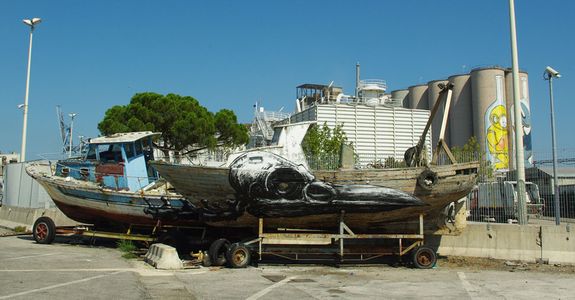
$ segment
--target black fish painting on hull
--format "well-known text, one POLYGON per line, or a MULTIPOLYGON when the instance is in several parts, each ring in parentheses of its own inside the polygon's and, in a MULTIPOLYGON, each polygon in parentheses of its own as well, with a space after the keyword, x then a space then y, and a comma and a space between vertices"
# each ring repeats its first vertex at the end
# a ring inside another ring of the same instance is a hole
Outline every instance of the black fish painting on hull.
POLYGON ((426 205, 423 201, 411 195, 399 190, 373 185, 337 185, 317 180, 304 166, 295 164, 280 156, 268 152, 257 151, 246 153, 239 157, 230 165, 229 180, 230 184, 236 192, 238 210, 245 210, 256 217, 292 217, 322 214, 338 213, 343 210, 350 213, 359 212, 367 212, 388 211, 411 206, 417 206, 426 205))

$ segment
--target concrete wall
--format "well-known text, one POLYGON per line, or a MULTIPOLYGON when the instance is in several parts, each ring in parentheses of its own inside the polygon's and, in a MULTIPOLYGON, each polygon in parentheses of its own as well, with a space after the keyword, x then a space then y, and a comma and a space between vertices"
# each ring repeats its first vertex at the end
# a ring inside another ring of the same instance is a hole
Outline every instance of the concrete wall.
POLYGON ((575 264, 575 229, 572 223, 569 229, 567 225, 556 226, 552 225, 531 225, 521 226, 513 224, 500 224, 470 223, 461 236, 442 236, 434 241, 429 242, 438 246, 438 254, 443 255, 480 257, 509 260, 516 260, 534 262, 539 258, 548 259, 550 264, 575 264))
MULTIPOLYGON (((25 169, 26 163, 13 163, 5 166, 4 181, 4 197, 2 201, 3 205, 15 207, 40 208, 55 208, 55 205, 42 186, 35 180, 26 173, 25 169)), ((46 164, 46 171, 49 171, 49 166, 46 164)))
POLYGON ((17 207, 3 206, 0 209, 0 227, 3 227, 13 229, 19 226, 25 227, 27 231, 31 231, 34 223, 39 217, 44 216, 50 217, 55 222, 56 226, 71 226, 79 224, 79 223, 68 218, 59 210, 57 208, 41 209, 17 207))

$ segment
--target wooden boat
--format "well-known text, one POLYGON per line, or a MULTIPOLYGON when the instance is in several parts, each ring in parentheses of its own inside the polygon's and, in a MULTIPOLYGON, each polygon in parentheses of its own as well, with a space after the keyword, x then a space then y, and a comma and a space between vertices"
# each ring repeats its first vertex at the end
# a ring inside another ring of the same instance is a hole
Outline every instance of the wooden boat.
POLYGON ((257 227, 259 217, 266 218, 266 225, 270 227, 307 228, 326 228, 335 226, 344 211, 346 224, 351 228, 366 231, 381 231, 393 223, 416 219, 420 213, 433 218, 441 214, 448 205, 466 196, 474 186, 477 174, 478 163, 466 163, 441 166, 387 169, 310 171, 301 165, 297 165, 272 153, 259 151, 250 151, 241 155, 228 167, 208 167, 174 164, 156 161, 151 163, 174 188, 197 207, 202 207, 211 212, 214 218, 206 223, 215 226, 238 227, 257 227))
MULTIPOLYGON (((187 201, 177 194, 160 188, 161 184, 157 180, 157 173, 148 165, 149 161, 154 159, 151 140, 158 133, 146 132, 132 132, 91 139, 88 145, 88 151, 85 157, 62 160, 53 165, 46 162, 34 162, 29 164, 26 169, 27 173, 41 184, 59 209, 68 217, 81 223, 92 224, 97 228, 109 228, 132 224, 145 225, 153 225, 157 223, 158 216, 153 213, 155 208, 170 207, 173 212, 188 206, 187 201)), ((165 223, 180 224, 180 220, 170 219, 165 219, 165 223)), ((189 219, 182 222, 189 223, 189 219)))

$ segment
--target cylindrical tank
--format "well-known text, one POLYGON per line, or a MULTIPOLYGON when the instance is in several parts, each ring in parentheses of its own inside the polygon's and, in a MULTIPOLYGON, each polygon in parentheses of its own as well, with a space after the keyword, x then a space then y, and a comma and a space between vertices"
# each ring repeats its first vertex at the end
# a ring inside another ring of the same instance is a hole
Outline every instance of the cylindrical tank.
POLYGON ((408 98, 409 90, 405 89, 401 89, 403 90, 396 90, 391 92, 391 97, 393 101, 402 104, 397 106, 401 107, 408 108, 409 108, 408 98))
POLYGON ((489 67, 487 68, 479 68, 471 70, 471 81, 474 134, 481 147, 480 150, 486 154, 486 158, 490 161, 493 168, 497 171, 505 171, 509 169, 509 150, 508 123, 506 104, 505 79, 505 74, 504 69, 497 67, 489 67))
POLYGON ((471 75, 467 74, 462 74, 460 75, 449 76, 448 81, 453 84, 451 105, 448 124, 450 139, 450 147, 463 147, 473 135, 473 124, 471 88, 471 84, 470 79, 471 75))
POLYGON ((427 98, 427 94, 428 86, 426 85, 414 85, 416 86, 411 86, 408 88, 409 94, 408 93, 409 104, 409 108, 414 109, 429 109, 428 107, 427 98))
MULTIPOLYGON (((432 124, 432 147, 436 147, 438 142, 444 113, 445 101, 439 107, 433 119, 432 124)), ((446 84, 449 82, 446 80, 436 80, 428 82, 428 106, 431 111, 438 100, 439 95, 441 90, 438 85, 441 84, 446 84)), ((447 129, 446 129, 444 137, 444 141, 448 145, 450 145, 449 140, 449 133, 447 129)))
MULTIPOLYGON (((523 133, 523 141, 525 166, 531 166, 533 162, 531 134, 531 119, 530 104, 528 80, 528 76, 527 72, 521 71, 519 73, 519 90, 522 115, 523 133)), ((507 69, 505 73, 506 98, 508 121, 510 130, 509 131, 509 154, 510 168, 515 169, 515 152, 514 148, 515 134, 514 130, 515 126, 514 109, 513 80, 512 70, 507 69)))

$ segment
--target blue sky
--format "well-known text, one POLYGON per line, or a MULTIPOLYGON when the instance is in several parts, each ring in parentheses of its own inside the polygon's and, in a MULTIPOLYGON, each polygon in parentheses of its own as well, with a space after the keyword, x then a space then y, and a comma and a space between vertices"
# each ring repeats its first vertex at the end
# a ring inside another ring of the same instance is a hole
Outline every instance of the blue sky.
MULTIPOLYGON (((56 105, 61 105, 64 113, 77 112, 74 136, 98 136, 97 124, 109 107, 127 104, 134 93, 149 91, 193 96, 211 111, 227 108, 234 110, 242 122, 250 122, 252 115, 252 106, 257 100, 268 110, 293 110, 296 86, 302 83, 336 83, 351 95, 355 80, 355 62, 361 62, 362 78, 386 79, 390 91, 468 71, 475 67, 492 65, 511 66, 508 0, 458 1, 132 1, 6 1, 0 3, 0 148, 2 152, 21 151, 22 112, 16 107, 24 100, 29 28, 20 21, 25 18, 40 17, 44 20, 35 30, 29 103, 28 144, 27 159, 38 159, 44 153, 57 153, 60 149, 56 105)), ((541 77, 545 67, 550 64, 564 75, 554 85, 558 148, 575 148, 572 131, 575 102, 568 89, 575 86, 575 2, 555 0, 541 1, 516 1, 516 9, 520 68, 529 72, 530 93, 533 122, 533 149, 538 152, 549 152, 551 148, 548 85, 541 77)))

